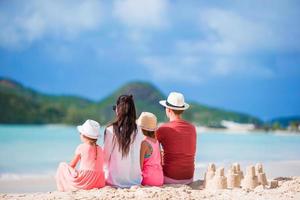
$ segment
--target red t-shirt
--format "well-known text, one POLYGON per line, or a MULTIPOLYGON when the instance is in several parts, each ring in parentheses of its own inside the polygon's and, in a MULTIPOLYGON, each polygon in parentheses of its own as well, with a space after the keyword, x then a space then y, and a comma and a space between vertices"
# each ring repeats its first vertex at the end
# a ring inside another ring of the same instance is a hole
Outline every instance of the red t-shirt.
POLYGON ((164 175, 171 178, 178 180, 189 179, 193 177, 194 171, 194 164, 196 148, 196 131, 195 127, 191 124, 185 121, 180 119, 181 120, 176 120, 162 125, 156 132, 158 141, 160 142, 162 146, 164 151, 164 155, 163 159, 164 163, 163 167, 164 175))

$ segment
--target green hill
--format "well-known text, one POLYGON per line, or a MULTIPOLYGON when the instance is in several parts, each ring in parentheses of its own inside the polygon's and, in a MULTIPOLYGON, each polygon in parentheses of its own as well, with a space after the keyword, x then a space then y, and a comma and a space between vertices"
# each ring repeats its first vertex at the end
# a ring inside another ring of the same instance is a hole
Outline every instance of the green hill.
MULTIPOLYGON (((0 123, 32 123, 36 124, 53 123, 75 124, 82 123, 85 119, 90 118, 97 120, 102 124, 106 124, 113 119, 114 115, 112 108, 118 96, 122 94, 133 94, 137 109, 138 114, 143 111, 147 111, 155 113, 160 121, 166 121, 164 108, 159 105, 158 101, 167 98, 156 87, 151 84, 144 82, 132 82, 125 85, 102 100, 98 102, 75 96, 59 96, 44 94, 25 87, 19 83, 11 80, 2 78, 0 81, 0 123)), ((261 124, 260 119, 248 115, 205 106, 197 103, 191 103, 191 108, 184 114, 184 118, 189 120, 197 124, 213 126, 220 126, 220 120, 230 120, 243 123, 250 123, 261 124)))

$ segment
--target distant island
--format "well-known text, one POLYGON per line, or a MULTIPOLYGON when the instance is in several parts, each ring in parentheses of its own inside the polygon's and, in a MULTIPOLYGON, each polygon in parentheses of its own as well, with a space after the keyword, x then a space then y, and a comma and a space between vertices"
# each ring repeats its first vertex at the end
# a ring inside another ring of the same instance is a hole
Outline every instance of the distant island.
MULTIPOLYGON (((112 108, 118 96, 122 94, 133 94, 136 104, 138 114, 143 111, 148 111, 156 114, 160 122, 166 121, 164 109, 158 104, 159 100, 165 99, 166 95, 161 92, 152 84, 145 82, 131 82, 127 84, 115 91, 110 95, 99 101, 93 101, 85 98, 74 96, 61 96, 45 94, 26 87, 16 81, 6 78, 0 78, 0 123, 5 124, 55 124, 59 123, 64 124, 75 124, 82 123, 85 119, 90 118, 97 120, 102 124, 106 124, 113 119, 114 115, 112 108)), ((200 104, 196 102, 191 102, 188 100, 192 107, 184 114, 184 118, 191 121, 197 125, 218 128, 223 127, 222 122, 224 120, 244 124, 252 124, 256 127, 262 128, 267 127, 271 128, 274 123, 279 124, 278 128, 286 128, 289 123, 288 119, 284 118, 284 125, 279 121, 264 122, 257 117, 246 114, 212 107, 200 104)), ((300 118, 293 117, 293 121, 299 122, 300 118)))

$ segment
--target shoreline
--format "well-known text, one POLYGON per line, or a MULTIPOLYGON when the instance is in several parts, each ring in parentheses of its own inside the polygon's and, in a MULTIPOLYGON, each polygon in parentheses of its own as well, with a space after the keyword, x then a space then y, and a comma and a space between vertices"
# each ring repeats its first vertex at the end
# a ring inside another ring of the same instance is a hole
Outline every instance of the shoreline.
MULTIPOLYGON (((213 128, 205 126, 201 126, 194 124, 196 128, 198 134, 205 133, 215 133, 234 134, 267 134, 286 135, 300 135, 300 131, 292 131, 283 129, 281 130, 269 130, 267 131, 263 129, 257 129, 249 130, 237 129, 217 128, 213 128)), ((69 128, 73 128, 77 127, 75 125, 67 124, 1 124, 0 122, 0 126, 6 127, 4 126, 25 127, 38 126, 42 127, 55 128, 64 127, 69 128)))
POLYGON ((221 128, 213 128, 201 126, 196 126, 197 133, 200 134, 206 133, 209 134, 217 133, 230 134, 236 134, 240 135, 247 134, 265 134, 284 135, 293 135, 300 136, 300 132, 285 130, 273 130, 267 131, 263 129, 244 130, 240 130, 221 128))
POLYGON ((279 187, 272 189, 264 188, 259 186, 252 190, 250 189, 244 189, 240 188, 230 189, 215 190, 203 189, 203 181, 196 181, 190 185, 165 185, 161 187, 153 187, 133 186, 130 188, 123 189, 117 188, 113 188, 109 186, 99 189, 85 190, 81 190, 69 192, 58 192, 58 191, 38 193, 16 194, 8 194, 0 193, 0 199, 38 199, 42 200, 59 199, 105 199, 109 200, 114 199, 152 199, 156 200, 161 199, 214 199, 218 200, 241 199, 253 200, 256 199, 270 199, 274 200, 285 199, 300 199, 300 177, 284 178, 283 177, 279 178, 279 187))

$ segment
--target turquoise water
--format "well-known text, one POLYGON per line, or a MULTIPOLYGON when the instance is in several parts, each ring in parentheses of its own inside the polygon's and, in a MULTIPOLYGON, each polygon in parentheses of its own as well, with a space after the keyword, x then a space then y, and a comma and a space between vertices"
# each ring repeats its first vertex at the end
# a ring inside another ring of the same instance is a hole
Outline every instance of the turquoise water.
MULTIPOLYGON (((62 161, 70 161, 73 155, 76 146, 80 143, 80 139, 75 127, 71 126, 49 125, 44 126, 30 125, 0 125, 0 175, 7 174, 54 174, 58 163, 62 161)), ((210 162, 224 163, 237 162, 256 162, 279 161, 300 161, 300 135, 284 135, 256 133, 246 134, 231 134, 219 132, 213 133, 204 133, 197 134, 197 148, 196 165, 205 165, 210 162)), ((102 144, 102 137, 98 144, 102 144)))

